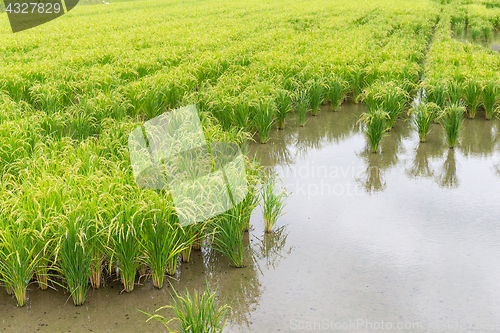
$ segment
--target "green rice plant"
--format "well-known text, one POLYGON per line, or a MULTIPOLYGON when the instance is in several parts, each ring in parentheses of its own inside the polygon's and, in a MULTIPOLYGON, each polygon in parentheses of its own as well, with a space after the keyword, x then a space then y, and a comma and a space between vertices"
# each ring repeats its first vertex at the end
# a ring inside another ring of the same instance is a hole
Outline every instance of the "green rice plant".
POLYGON ((309 95, 309 99, 311 104, 311 113, 314 117, 315 116, 319 110, 322 103, 323 103, 325 96, 325 85, 322 79, 313 79, 307 82, 309 95))
POLYGON ((86 298, 90 277, 95 248, 89 246, 87 233, 90 228, 90 219, 84 215, 78 216, 69 216, 66 224, 60 226, 60 234, 56 250, 55 261, 57 264, 56 270, 62 275, 75 305, 82 305, 86 298))
POLYGON ((346 99, 348 83, 339 76, 332 76, 329 80, 327 84, 328 90, 327 94, 332 106, 333 111, 337 111, 339 107, 343 102, 346 99))
POLYGON ((433 103, 425 103, 422 102, 418 103, 414 103, 410 111, 411 121, 412 125, 418 133, 420 142, 426 142, 426 137, 430 131, 433 121, 436 119, 438 106, 433 103))
POLYGON ((298 113, 299 119, 299 123, 301 127, 305 126, 306 120, 306 116, 309 109, 310 104, 309 97, 307 90, 300 90, 295 92, 295 101, 298 113))
POLYGON ((116 217, 111 221, 111 225, 109 229, 108 236, 110 240, 108 247, 110 254, 110 261, 116 260, 120 275, 120 279, 126 292, 130 292, 134 289, 135 277, 141 263, 141 251, 140 244, 138 240, 140 227, 139 222, 140 208, 129 204, 122 199, 121 203, 116 207, 120 209, 116 217))
POLYGON ((233 208, 215 217, 207 222, 207 230, 210 241, 206 246, 215 250, 221 253, 229 259, 234 267, 239 268, 244 267, 246 262, 245 253, 246 248, 243 245, 243 236, 246 222, 243 216, 238 215, 238 207, 233 207, 233 208))
POLYGON ((482 32, 480 27, 476 26, 472 26, 471 31, 471 36, 473 40, 477 40, 477 38, 481 35, 481 31, 482 32))
POLYGON ((235 122, 237 126, 245 131, 250 131, 250 127, 252 119, 251 116, 251 112, 250 107, 247 101, 238 101, 240 102, 234 104, 232 108, 233 112, 233 117, 235 122))
POLYGON ((185 245, 183 250, 181 252, 181 256, 182 262, 189 262, 190 257, 191 253, 193 247, 192 246, 195 240, 196 235, 202 230, 203 230, 203 225, 202 221, 197 223, 185 226, 182 228, 184 232, 183 231, 182 241, 185 245))
POLYGON ((276 185, 277 174, 273 172, 264 177, 264 179, 261 190, 262 204, 262 210, 264 219, 265 227, 265 232, 268 233, 272 232, 272 230, 278 219, 280 216, 284 215, 283 210, 286 204, 286 199, 288 195, 284 188, 277 192, 276 185))
POLYGON ((387 120, 388 122, 389 117, 388 113, 381 109, 378 109, 367 113, 363 113, 359 118, 358 123, 361 122, 364 124, 364 132, 368 139, 370 144, 371 150, 374 154, 378 151, 379 145, 381 140, 385 135, 388 129, 387 120))
POLYGON ((271 130, 272 125, 275 119, 275 112, 276 114, 275 106, 272 99, 268 98, 262 98, 255 102, 253 107, 255 111, 254 118, 254 125, 258 132, 260 137, 261 144, 266 143, 269 139, 269 134, 271 130))
POLYGON ((471 79, 465 85, 464 90, 464 94, 467 107, 467 118, 475 118, 476 111, 478 106, 481 93, 481 85, 477 82, 476 82, 471 79))
POLYGON ((1 217, 5 221, 0 221, 0 280, 4 285, 9 294, 13 293, 16 297, 18 305, 21 307, 25 305, 27 293, 27 288, 34 275, 36 269, 39 263, 40 255, 36 246, 34 236, 31 229, 22 219, 15 221, 1 217))
POLYGON ((446 86, 443 82, 439 82, 432 85, 428 86, 427 90, 428 92, 427 101, 432 102, 438 106, 441 110, 444 110, 447 96, 447 91, 446 86))
POLYGON ((174 275, 177 267, 177 259, 186 246, 182 241, 183 232, 178 223, 178 219, 173 208, 171 203, 168 203, 167 207, 161 210, 157 209, 152 209, 147 215, 142 223, 140 242, 142 249, 144 258, 144 262, 150 269, 154 286, 160 290, 163 286, 165 272, 169 275, 174 275))
POLYGON ((447 143, 450 148, 454 148, 456 144, 461 131, 462 126, 464 121, 463 116, 465 111, 463 107, 462 107, 457 104, 451 104, 450 106, 446 107, 439 117, 439 121, 442 126, 446 136, 447 143))
POLYGON ((463 21, 458 22, 455 26, 455 31, 457 36, 461 36, 464 30, 465 26, 463 21))
POLYGON ((387 121, 387 125, 389 129, 393 127, 397 119, 401 114, 409 98, 408 92, 396 86, 392 83, 387 84, 382 94, 382 107, 387 113, 389 117, 387 121))
POLYGON ((227 311, 230 307, 227 305, 219 306, 215 299, 216 292, 209 291, 208 282, 203 292, 194 291, 193 297, 186 288, 186 292, 184 296, 178 294, 176 290, 172 287, 174 294, 173 301, 173 305, 169 305, 159 308, 155 312, 168 308, 174 310, 176 317, 169 320, 158 314, 152 315, 142 311, 141 312, 149 316, 148 321, 152 319, 158 320, 167 328, 169 332, 178 332, 170 329, 168 325, 174 320, 179 321, 179 329, 181 333, 220 333, 223 331, 227 321, 223 321, 227 311))
POLYGON ((453 80, 449 83, 448 88, 448 95, 450 104, 461 104, 462 97, 464 90, 464 86, 462 82, 455 80, 453 80))
POLYGON ((246 171, 248 192, 247 196, 238 206, 238 212, 243 220, 244 228, 245 231, 248 231, 250 227, 250 221, 253 210, 260 204, 259 186, 261 178, 260 173, 261 173, 261 169, 255 161, 247 161, 246 166, 246 171))
POLYGON ((490 39, 493 28, 492 24, 488 21, 487 21, 483 23, 482 28, 483 35, 486 41, 487 41, 490 39))
POLYGON ((284 89, 279 89, 276 94, 275 98, 276 106, 276 118, 278 129, 283 129, 284 127, 286 117, 293 107, 293 102, 292 97, 289 91, 284 89))
POLYGON ((366 76, 364 68, 360 66, 354 66, 350 74, 350 78, 353 89, 354 99, 355 103, 359 103, 361 95, 363 89, 366 85, 366 76))
POLYGON ((492 118, 495 112, 495 107, 499 99, 500 89, 496 81, 490 80, 484 84, 484 88, 482 94, 482 103, 485 110, 485 117, 488 121, 492 118))

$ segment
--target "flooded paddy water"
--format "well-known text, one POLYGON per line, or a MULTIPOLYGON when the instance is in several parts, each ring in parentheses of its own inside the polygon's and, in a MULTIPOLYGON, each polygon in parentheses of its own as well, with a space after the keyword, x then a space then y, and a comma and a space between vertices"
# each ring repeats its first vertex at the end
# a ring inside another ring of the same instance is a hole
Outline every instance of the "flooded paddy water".
MULTIPOLYGON (((370 153, 364 135, 355 121, 366 108, 362 105, 344 103, 336 113, 327 105, 314 117, 310 116, 304 128, 289 120, 284 131, 273 131, 267 144, 250 144, 250 150, 266 167, 275 169, 291 194, 287 201, 286 214, 280 218, 273 234, 265 235, 262 215, 255 211, 246 241, 254 251, 250 265, 240 269, 230 267, 227 259, 208 250, 193 253, 192 262, 179 264, 173 285, 177 290, 201 288, 208 278, 212 288, 218 288, 218 299, 231 305, 229 332, 281 332, 306 331, 365 332, 370 330, 402 332, 465 331, 500 332, 500 229, 500 123, 496 120, 486 121, 480 111, 474 120, 466 119, 460 142, 455 149, 447 149, 440 126, 434 124, 425 144, 419 143, 418 136, 406 121, 399 120, 381 144, 381 154, 370 153)), ((149 313, 170 302, 170 288, 154 289, 151 281, 144 282, 131 293, 120 293, 120 284, 117 280, 97 290, 91 290, 84 306, 76 307, 62 290, 39 291, 33 283, 25 308, 16 307, 16 302, 2 290, 0 294, 0 332, 127 332, 166 331, 160 324, 149 320, 138 309, 149 313)), ((162 315, 169 318, 173 312, 163 311, 162 315)))

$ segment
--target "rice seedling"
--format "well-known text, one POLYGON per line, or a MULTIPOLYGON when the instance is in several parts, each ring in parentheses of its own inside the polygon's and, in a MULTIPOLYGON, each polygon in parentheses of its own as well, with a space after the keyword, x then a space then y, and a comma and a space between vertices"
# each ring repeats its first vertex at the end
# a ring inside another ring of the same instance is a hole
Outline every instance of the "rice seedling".
POLYGON ((456 80, 452 80, 448 86, 448 95, 450 103, 451 104, 461 104, 462 97, 464 89, 462 82, 456 80))
POLYGON ((222 332, 227 322, 224 318, 227 311, 230 307, 226 305, 221 306, 217 303, 215 298, 216 292, 211 292, 207 282, 205 288, 201 293, 195 290, 192 296, 187 289, 185 294, 181 295, 172 287, 174 293, 173 298, 173 305, 168 305, 160 308, 155 311, 156 312, 169 308, 174 310, 176 317, 168 320, 158 314, 153 315, 140 311, 151 317, 148 320, 154 319, 159 321, 167 328, 169 332, 174 332, 168 325, 174 320, 179 322, 179 329, 181 333, 211 333, 222 332))
POLYGON ((448 143, 449 148, 454 148, 457 142, 463 123, 464 108, 457 104, 453 104, 445 108, 439 117, 439 121, 443 128, 446 135, 447 145, 448 143))
POLYGON ((329 79, 327 84, 328 90, 327 94, 332 106, 333 111, 337 111, 339 107, 346 98, 347 90, 347 82, 338 76, 334 76, 329 79))
POLYGON ((207 222, 207 229, 210 241, 206 246, 220 252, 228 258, 233 266, 237 268, 244 267, 246 262, 245 251, 246 249, 243 244, 243 236, 246 222, 243 216, 237 215, 238 211, 237 207, 234 208, 219 215, 207 222))
POLYGON ((6 288, 7 293, 16 295, 18 306, 22 307, 25 305, 27 294, 27 288, 34 274, 39 262, 40 255, 35 244, 34 237, 30 228, 21 220, 13 221, 0 217, 5 221, 0 221, 0 280, 6 288))
POLYGON ((499 99, 499 95, 500 91, 498 84, 493 80, 489 80, 484 84, 484 88, 482 94, 482 103, 485 110, 485 117, 488 121, 492 118, 495 112, 495 107, 499 99))
POLYGON ((412 108, 410 110, 411 122, 413 126, 418 133, 420 142, 425 142, 433 122, 437 116, 437 111, 438 107, 433 103, 425 103, 421 102, 419 103, 414 103, 412 108))
POLYGON ((262 98, 255 102, 253 106, 255 110, 254 119, 254 125, 257 130, 259 134, 261 144, 266 143, 269 139, 269 134, 273 123, 275 118, 275 106, 273 102, 270 98, 262 98))
POLYGON ((293 107, 293 102, 292 97, 289 91, 284 89, 278 90, 275 98, 276 106, 276 118, 278 129, 283 129, 285 124, 286 117, 293 107))
POLYGON ((310 95, 309 98, 311 105, 311 113, 314 117, 315 116, 319 110, 320 107, 324 100, 325 90, 325 86, 322 79, 312 79, 307 83, 308 87, 308 91, 310 95))
POLYGON ((170 202, 163 210, 153 209, 147 214, 142 223, 140 242, 144 256, 143 261, 150 269, 154 287, 160 289, 163 287, 164 277, 165 273, 169 275, 174 275, 177 267, 177 260, 180 254, 186 247, 183 241, 183 231, 179 226, 177 217, 170 202))
POLYGON ((479 99, 481 94, 481 88, 480 84, 472 80, 469 80, 466 84, 464 88, 464 94, 467 107, 467 117, 470 118, 475 118, 476 111, 479 103, 479 99))
POLYGON ((368 139, 370 144, 371 150, 374 154, 378 151, 379 145, 381 140, 385 135, 388 129, 387 123, 389 116, 385 111, 381 109, 376 110, 362 114, 358 121, 364 124, 364 132, 368 139))
POLYGON ((299 123, 301 127, 305 126, 306 120, 306 116, 309 109, 310 102, 309 99, 309 95, 307 91, 308 90, 300 90, 295 92, 295 101, 298 113, 299 119, 299 123))
POLYGON ((261 191, 262 203, 262 210, 264 219, 265 227, 265 232, 268 233, 272 232, 272 230, 278 219, 280 217, 284 214, 283 210, 286 204, 286 199, 288 195, 286 189, 282 188, 281 191, 277 191, 276 186, 276 181, 277 177, 276 173, 272 172, 272 173, 265 176, 264 179, 261 191))

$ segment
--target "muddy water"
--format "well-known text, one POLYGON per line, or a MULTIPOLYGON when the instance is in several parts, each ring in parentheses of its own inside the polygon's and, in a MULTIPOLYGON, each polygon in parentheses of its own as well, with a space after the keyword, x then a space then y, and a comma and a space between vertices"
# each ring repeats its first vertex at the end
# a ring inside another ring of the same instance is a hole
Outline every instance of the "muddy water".
MULTIPOLYGON (((229 332, 283 332, 308 331, 365 332, 371 328, 382 332, 433 331, 458 332, 473 328, 479 332, 500 332, 500 240, 500 127, 498 121, 486 121, 480 111, 476 120, 466 120, 461 142, 454 151, 446 148, 440 128, 435 124, 425 144, 419 144, 417 134, 401 120, 382 142, 380 154, 370 154, 355 117, 365 110, 362 106, 347 103, 334 113, 326 105, 316 117, 309 117, 305 127, 298 127, 292 118, 284 131, 274 131, 267 145, 251 144, 250 149, 264 165, 277 171, 291 194, 288 199, 287 212, 278 222, 276 231, 272 235, 264 236, 262 216, 257 211, 252 219, 253 228, 246 239, 254 251, 250 266, 242 269, 231 268, 226 259, 210 251, 194 252, 192 263, 179 265, 175 280, 170 280, 175 288, 200 288, 208 278, 212 287, 218 287, 218 298, 232 304, 229 332)), ((121 295, 119 282, 112 282, 99 291, 89 291, 89 298, 83 306, 76 308, 62 291, 40 291, 33 285, 26 308, 16 308, 14 300, 3 291, 0 295, 0 332, 126 332, 165 331, 159 323, 149 321, 137 308, 150 313, 170 300, 170 288, 155 290, 150 281, 138 286, 134 292, 121 295)), ((163 311, 161 315, 171 316, 171 312, 163 311)))

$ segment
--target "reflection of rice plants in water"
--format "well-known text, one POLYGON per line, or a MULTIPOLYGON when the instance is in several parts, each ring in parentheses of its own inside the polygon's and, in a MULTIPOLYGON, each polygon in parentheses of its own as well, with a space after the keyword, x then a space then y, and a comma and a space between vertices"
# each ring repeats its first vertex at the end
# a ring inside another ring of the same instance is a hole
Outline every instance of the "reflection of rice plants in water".
POLYGON ((459 180, 457 174, 457 163, 455 157, 455 149, 449 149, 447 153, 446 159, 444 161, 441 171, 437 176, 437 180, 438 184, 442 187, 449 188, 457 188, 459 185, 459 180))
POLYGON ((224 320, 226 313, 230 307, 227 305, 219 305, 215 296, 217 291, 212 292, 206 283, 205 289, 199 293, 196 289, 192 295, 187 288, 185 294, 180 294, 172 287, 174 295, 172 295, 173 301, 172 305, 168 305, 160 308, 154 312, 158 312, 164 309, 174 309, 175 317, 169 320, 158 314, 153 315, 140 311, 151 317, 148 320, 154 319, 159 321, 167 328, 169 332, 174 332, 169 328, 170 322, 178 322, 178 328, 181 333, 213 333, 222 332, 228 320, 224 320))
POLYGON ((277 228, 271 233, 266 233, 260 238, 256 236, 254 237, 259 241, 255 244, 256 248, 255 251, 255 255, 257 259, 264 260, 267 268, 271 267, 276 268, 280 261, 280 260, 285 258, 285 256, 290 254, 292 250, 293 246, 286 248, 286 243, 288 235, 286 231, 286 226, 282 226, 277 228))

